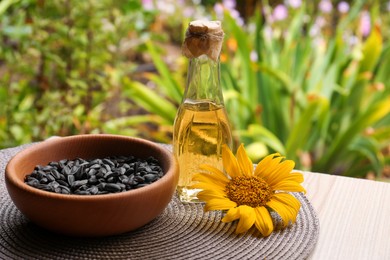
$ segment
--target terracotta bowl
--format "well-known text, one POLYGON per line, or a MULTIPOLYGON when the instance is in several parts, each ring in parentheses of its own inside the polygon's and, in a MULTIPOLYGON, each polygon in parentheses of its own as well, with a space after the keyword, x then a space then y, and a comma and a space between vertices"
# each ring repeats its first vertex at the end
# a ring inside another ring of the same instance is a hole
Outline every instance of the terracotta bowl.
POLYGON ((78 135, 66 137, 55 138, 33 145, 19 153, 10 160, 6 168, 5 175, 6 186, 11 198, 16 206, 26 217, 39 226, 58 233, 74 236, 94 237, 118 234, 134 230, 150 222, 164 210, 173 196, 178 179, 178 165, 171 152, 155 143, 142 139, 113 135, 78 135), (24 181, 25 176, 31 173, 36 165, 46 165, 52 161, 80 158, 86 159, 101 158, 108 156, 118 156, 121 155, 132 155, 143 160, 152 155, 157 159, 164 172, 164 176, 158 180, 144 187, 119 193, 113 193, 101 195, 68 195, 45 191, 27 185, 24 181))

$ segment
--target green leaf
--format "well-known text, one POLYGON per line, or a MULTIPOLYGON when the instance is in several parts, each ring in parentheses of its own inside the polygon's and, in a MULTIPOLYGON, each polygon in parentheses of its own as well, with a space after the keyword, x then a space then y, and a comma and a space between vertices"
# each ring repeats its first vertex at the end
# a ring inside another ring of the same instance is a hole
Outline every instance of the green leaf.
POLYGON ((373 125, 387 115, 390 111, 390 99, 389 97, 379 102, 375 103, 370 106, 365 113, 357 117, 348 127, 345 131, 338 134, 331 144, 329 148, 324 155, 318 162, 316 166, 315 171, 323 171, 324 169, 328 169, 327 165, 333 165, 335 161, 340 161, 347 152, 349 150, 345 149, 353 142, 354 138, 362 132, 366 128, 373 125))
POLYGON ((139 82, 135 82, 125 78, 123 82, 126 88, 125 93, 127 97, 133 100, 143 108, 153 114, 156 114, 160 116, 164 119, 165 124, 173 124, 174 119, 177 111, 176 107, 169 102, 163 97, 159 95, 155 92, 151 90, 146 86, 139 82))
POLYGON ((9 7, 13 4, 18 2, 21 0, 2 0, 0 3, 0 16, 4 14, 9 7))
POLYGON ((374 139, 369 137, 360 137, 353 141, 349 148, 353 151, 357 151, 370 161, 372 168, 374 169, 377 174, 379 174, 383 168, 384 164, 383 157, 380 152, 380 146, 378 142, 374 139))
POLYGON ((18 107, 19 111, 26 111, 32 108, 34 103, 35 98, 34 97, 33 95, 29 95, 25 97, 24 97, 22 101, 20 102, 18 107))
POLYGON ((390 43, 389 41, 387 45, 384 49, 382 53, 381 58, 378 65, 378 70, 375 76, 375 81, 383 83, 387 88, 387 93, 390 93, 390 76, 389 78, 390 72, 390 43))
POLYGON ((148 41, 147 40, 146 45, 149 53, 161 77, 158 81, 154 76, 152 79, 160 84, 159 86, 163 89, 163 92, 167 94, 169 98, 173 99, 176 103, 180 103, 182 98, 183 92, 183 88, 181 88, 173 76, 167 65, 165 63, 152 42, 148 41))
POLYGON ((296 158, 298 150, 303 150, 306 143, 310 136, 310 132, 312 128, 314 122, 317 118, 319 112, 326 108, 328 103, 327 103, 326 99, 321 98, 317 98, 311 101, 307 107, 298 118, 297 123, 294 124, 288 137, 286 145, 286 156, 289 158, 296 158))
POLYGON ((377 24, 372 30, 370 35, 366 41, 363 46, 362 52, 363 54, 363 58, 360 63, 360 67, 359 71, 362 73, 367 72, 371 72, 375 67, 379 59, 380 55, 382 51, 383 44, 382 41, 382 37, 379 26, 377 24))
POLYGON ((78 105, 77 105, 73 111, 73 115, 76 117, 81 117, 83 116, 85 112, 85 108, 84 105, 80 104, 78 105))
MULTIPOLYGON (((380 148, 383 148, 388 145, 390 145, 390 124, 384 126, 376 128, 374 134, 373 132, 372 136, 381 143, 383 147, 380 148)), ((390 118, 390 115, 387 116, 390 118)))
POLYGON ((270 76, 281 83, 283 87, 282 90, 284 90, 288 95, 292 94, 294 87, 292 79, 284 72, 280 70, 272 68, 266 64, 262 63, 258 63, 256 67, 258 70, 270 76))
POLYGON ((249 100, 251 104, 256 104, 258 101, 258 94, 256 80, 254 71, 251 65, 250 55, 251 49, 249 45, 249 38, 248 34, 244 31, 242 27, 237 24, 235 20, 228 11, 225 11, 224 16, 224 22, 226 27, 228 27, 231 33, 231 37, 237 41, 237 54, 239 57, 240 64, 242 68, 241 69, 240 73, 242 73, 241 78, 240 90, 245 98, 249 100))
POLYGON ((13 137, 17 140, 22 140, 24 137, 24 131, 22 127, 18 125, 13 125, 10 127, 10 131, 13 137))
POLYGON ((158 124, 162 120, 158 120, 157 116, 153 115, 135 115, 133 116, 129 116, 112 119, 105 122, 104 123, 102 127, 103 127, 104 132, 111 133, 117 133, 119 132, 123 134, 126 132, 127 135, 129 135, 133 136, 138 134, 138 130, 135 129, 137 128, 132 128, 133 126, 137 127, 140 124, 148 123, 152 122, 158 124))
POLYGON ((254 142, 261 142, 265 144, 275 151, 281 154, 286 154, 286 150, 284 146, 276 136, 270 131, 261 125, 254 124, 249 126, 247 130, 240 130, 235 132, 238 136, 251 138, 254 142))
POLYGON ((249 157, 252 161, 253 163, 257 163, 262 158, 268 155, 268 150, 266 146, 263 142, 251 142, 250 144, 246 145, 245 149, 249 157))

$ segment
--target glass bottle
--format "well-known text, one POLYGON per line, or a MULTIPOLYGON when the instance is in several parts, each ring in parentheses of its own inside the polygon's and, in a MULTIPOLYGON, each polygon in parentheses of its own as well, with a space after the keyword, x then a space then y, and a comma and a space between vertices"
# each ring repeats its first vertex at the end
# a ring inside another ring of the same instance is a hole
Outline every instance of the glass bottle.
POLYGON ((199 166, 202 164, 208 164, 223 170, 221 150, 223 144, 227 144, 231 149, 232 143, 232 136, 228 117, 225 109, 220 81, 219 55, 223 36, 223 32, 219 22, 204 22, 196 21, 191 23, 187 31, 186 40, 190 38, 190 41, 183 44, 183 53, 190 59, 186 86, 182 102, 179 108, 175 119, 173 137, 173 151, 178 161, 180 169, 180 174, 178 186, 178 191, 179 197, 182 202, 199 202, 196 196, 199 190, 189 188, 192 182, 192 178, 195 173, 200 172, 199 166), (198 32, 205 28, 206 36, 198 32), (222 32, 222 36, 217 37, 215 32, 222 32), (196 32, 191 38, 191 28, 196 32), (205 39, 210 42, 204 44, 205 39))

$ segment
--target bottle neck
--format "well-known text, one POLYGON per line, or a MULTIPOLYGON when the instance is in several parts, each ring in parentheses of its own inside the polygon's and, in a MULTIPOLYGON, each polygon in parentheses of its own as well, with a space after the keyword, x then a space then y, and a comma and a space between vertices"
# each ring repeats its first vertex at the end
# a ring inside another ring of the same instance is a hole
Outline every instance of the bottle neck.
POLYGON ((188 73, 186 87, 184 95, 184 102, 211 102, 216 104, 214 105, 223 105, 223 99, 222 90, 220 86, 220 76, 219 59, 216 61, 209 59, 206 55, 202 55, 197 58, 191 58, 190 60, 188 73))

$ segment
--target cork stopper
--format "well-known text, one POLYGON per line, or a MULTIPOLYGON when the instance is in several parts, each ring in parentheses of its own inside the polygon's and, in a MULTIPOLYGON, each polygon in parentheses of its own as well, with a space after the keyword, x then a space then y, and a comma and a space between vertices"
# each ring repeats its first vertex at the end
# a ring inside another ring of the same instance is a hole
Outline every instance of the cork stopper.
POLYGON ((183 55, 184 55, 188 58, 196 58, 204 54, 208 56, 211 60, 217 61, 221 50, 224 33, 222 29, 220 21, 204 21, 198 20, 190 22, 187 30, 185 39, 182 48, 183 55))

